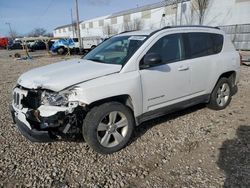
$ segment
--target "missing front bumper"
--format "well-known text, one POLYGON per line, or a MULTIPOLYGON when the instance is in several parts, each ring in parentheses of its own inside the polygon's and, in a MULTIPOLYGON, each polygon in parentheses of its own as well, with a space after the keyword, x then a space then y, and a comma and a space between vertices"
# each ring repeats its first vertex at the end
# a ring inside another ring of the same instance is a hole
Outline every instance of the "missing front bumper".
POLYGON ((33 142, 52 142, 57 140, 56 137, 51 134, 47 131, 39 131, 35 129, 30 129, 22 122, 19 119, 15 118, 15 121, 18 128, 22 135, 26 137, 28 139, 33 142))
MULTIPOLYGON (((15 111, 11 105, 10 109, 13 120, 13 121, 16 125, 18 129, 21 133, 24 136, 29 140, 33 142, 52 142, 57 140, 57 138, 54 134, 53 136, 49 131, 43 131, 34 129, 30 129, 25 123, 18 119, 15 115, 15 111)), ((33 127, 32 125, 31 127, 33 127)))

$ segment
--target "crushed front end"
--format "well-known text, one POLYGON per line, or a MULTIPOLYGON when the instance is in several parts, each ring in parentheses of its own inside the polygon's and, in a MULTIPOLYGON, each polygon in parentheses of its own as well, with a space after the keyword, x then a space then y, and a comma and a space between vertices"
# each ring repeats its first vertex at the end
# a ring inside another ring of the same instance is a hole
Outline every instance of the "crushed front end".
POLYGON ((14 123, 16 124, 19 130, 25 137, 34 142, 49 142, 61 139, 72 138, 76 137, 77 135, 81 135, 81 129, 83 121, 85 114, 85 109, 83 105, 80 107, 78 102, 69 102, 68 97, 71 93, 71 91, 60 93, 39 89, 27 89, 20 86, 16 86, 13 91, 13 98, 12 103, 10 109, 14 123))

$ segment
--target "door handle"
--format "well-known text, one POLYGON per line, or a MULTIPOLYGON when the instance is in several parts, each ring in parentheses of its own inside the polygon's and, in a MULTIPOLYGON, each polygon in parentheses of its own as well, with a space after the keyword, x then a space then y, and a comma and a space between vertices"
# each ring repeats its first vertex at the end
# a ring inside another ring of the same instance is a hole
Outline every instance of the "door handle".
POLYGON ((178 69, 178 71, 185 71, 189 70, 189 67, 187 66, 180 66, 178 69))

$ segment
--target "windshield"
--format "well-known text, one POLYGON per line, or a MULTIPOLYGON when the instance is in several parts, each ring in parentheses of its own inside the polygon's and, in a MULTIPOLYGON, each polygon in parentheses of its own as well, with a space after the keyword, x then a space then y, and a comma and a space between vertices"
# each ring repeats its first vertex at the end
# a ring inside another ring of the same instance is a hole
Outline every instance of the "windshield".
POLYGON ((113 37, 105 41, 98 46, 87 54, 87 55, 83 57, 83 59, 90 60, 102 63, 124 65, 127 61, 136 51, 142 44, 145 40, 147 36, 120 36, 116 37, 113 37))

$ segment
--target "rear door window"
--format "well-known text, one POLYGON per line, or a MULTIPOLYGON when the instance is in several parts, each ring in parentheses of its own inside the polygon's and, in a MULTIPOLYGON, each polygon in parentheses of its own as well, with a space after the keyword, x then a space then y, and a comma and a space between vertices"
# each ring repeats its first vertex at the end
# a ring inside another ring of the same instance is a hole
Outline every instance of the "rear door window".
POLYGON ((216 54, 221 52, 223 44, 223 36, 219 34, 195 32, 191 33, 189 33, 185 34, 185 38, 186 54, 187 58, 196 58, 216 54))

